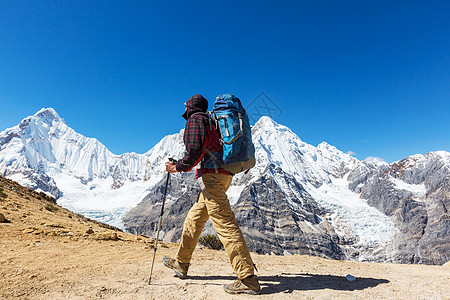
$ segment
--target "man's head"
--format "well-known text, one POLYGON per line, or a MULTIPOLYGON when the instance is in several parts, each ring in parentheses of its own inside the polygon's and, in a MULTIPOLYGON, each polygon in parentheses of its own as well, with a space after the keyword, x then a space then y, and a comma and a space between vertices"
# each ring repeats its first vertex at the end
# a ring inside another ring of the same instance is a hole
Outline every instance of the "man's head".
POLYGON ((189 100, 185 103, 186 109, 182 117, 186 119, 186 120, 195 113, 202 112, 207 112, 208 108, 208 101, 201 95, 197 94, 187 99, 189 100))

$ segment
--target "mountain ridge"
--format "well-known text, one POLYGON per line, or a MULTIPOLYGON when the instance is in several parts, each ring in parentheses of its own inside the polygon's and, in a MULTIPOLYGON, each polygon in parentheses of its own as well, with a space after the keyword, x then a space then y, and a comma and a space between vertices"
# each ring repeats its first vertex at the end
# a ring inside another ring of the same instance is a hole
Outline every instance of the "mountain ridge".
MULTIPOLYGON (((228 193, 231 203, 238 211, 239 222, 248 238, 261 241, 252 251, 281 253, 302 253, 300 249, 320 256, 375 261, 443 263, 449 258, 445 235, 449 227, 446 217, 450 154, 444 151, 429 154, 412 156, 392 164, 360 161, 325 142, 315 147, 304 142, 287 127, 277 123, 269 117, 262 117, 252 128, 257 164, 247 175, 237 174, 228 193), (271 208, 264 201, 254 202, 258 199, 272 199, 285 212, 282 217, 271 213, 271 208), (264 210, 264 215, 258 214, 259 235, 264 233, 266 238, 258 236, 248 216, 264 210), (281 238, 287 243, 278 243, 274 249, 269 242, 281 238), (429 227, 428 218, 436 221, 440 226, 429 227), (412 232, 407 230, 409 225, 424 229, 412 232), (439 199, 427 197, 429 192, 440 194, 439 199), (413 237, 421 246, 417 247, 407 240, 413 237), (281 221, 288 225, 279 230, 276 224, 281 221), (327 247, 335 250, 326 254, 321 250, 327 247), (430 238, 436 234, 442 236, 435 242, 430 238), (392 203, 404 208, 395 211, 392 203), (428 203, 437 209, 433 211, 427 208, 428 203), (261 189, 268 181, 271 188, 261 189), (438 248, 438 255, 432 254, 438 248), (409 211, 413 206, 415 213, 409 211), (425 247, 432 249, 424 252, 425 247)), ((69 127, 53 109, 42 109, 33 116, 26 118, 16 126, 0 133, 0 174, 20 181, 37 190, 41 190, 56 196, 61 205, 92 218, 139 233, 154 234, 157 208, 164 174, 164 163, 168 157, 180 158, 184 152, 183 131, 165 137, 154 147, 144 154, 126 153, 118 156, 113 154, 95 138, 86 138, 69 127), (132 215, 138 208, 149 213, 132 215)), ((173 176, 175 184, 168 196, 168 205, 174 222, 181 225, 183 217, 194 200, 196 187, 191 174, 173 176)), ((163 237, 175 242, 182 227, 178 226, 163 228, 163 237)))

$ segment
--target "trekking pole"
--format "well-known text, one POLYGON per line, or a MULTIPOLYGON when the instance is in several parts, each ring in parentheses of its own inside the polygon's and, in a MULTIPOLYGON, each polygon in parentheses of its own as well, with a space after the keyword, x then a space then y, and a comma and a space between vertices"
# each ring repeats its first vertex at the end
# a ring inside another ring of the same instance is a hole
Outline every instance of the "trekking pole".
MULTIPOLYGON (((168 173, 167 176, 165 187, 161 210, 159 223, 158 227, 157 236, 155 241, 153 258, 151 268, 151 270, 148 283, 151 284, 151 278, 153 270, 156 253, 159 236, 160 231, 162 222, 162 219, 164 208, 166 196, 170 175, 170 173, 168 173)), ((169 161, 173 162, 177 162, 174 159, 170 158, 169 157, 169 161)))

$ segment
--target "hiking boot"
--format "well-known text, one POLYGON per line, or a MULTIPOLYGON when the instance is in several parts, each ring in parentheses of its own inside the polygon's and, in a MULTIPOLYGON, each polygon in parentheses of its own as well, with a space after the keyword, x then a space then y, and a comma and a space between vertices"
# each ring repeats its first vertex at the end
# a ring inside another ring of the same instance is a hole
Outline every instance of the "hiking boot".
POLYGON ((167 256, 164 256, 162 260, 164 265, 174 271, 176 276, 180 278, 186 278, 187 276, 188 269, 190 264, 188 263, 181 263, 174 259, 167 256))
POLYGON ((260 293, 261 289, 258 279, 256 275, 253 275, 241 280, 238 279, 231 284, 224 285, 224 289, 226 293, 233 294, 247 294, 256 295, 260 293))

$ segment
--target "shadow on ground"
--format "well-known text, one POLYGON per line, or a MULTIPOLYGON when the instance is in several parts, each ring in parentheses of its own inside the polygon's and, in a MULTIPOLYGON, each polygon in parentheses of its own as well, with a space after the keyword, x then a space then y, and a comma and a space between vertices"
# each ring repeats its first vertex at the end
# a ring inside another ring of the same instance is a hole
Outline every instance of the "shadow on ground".
MULTIPOLYGON (((358 278, 352 282, 348 281, 345 277, 341 276, 329 275, 303 274, 299 274, 283 273, 282 275, 270 276, 258 276, 262 289, 261 294, 291 293, 295 291, 317 290, 326 289, 345 291, 350 291, 361 290, 378 286, 379 285, 389 283, 389 281, 385 279, 367 278, 358 278)), ((203 280, 212 284, 210 280, 233 280, 237 278, 230 276, 189 276, 187 280, 203 280)))

